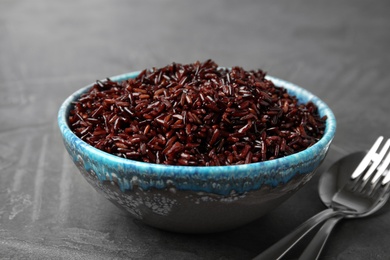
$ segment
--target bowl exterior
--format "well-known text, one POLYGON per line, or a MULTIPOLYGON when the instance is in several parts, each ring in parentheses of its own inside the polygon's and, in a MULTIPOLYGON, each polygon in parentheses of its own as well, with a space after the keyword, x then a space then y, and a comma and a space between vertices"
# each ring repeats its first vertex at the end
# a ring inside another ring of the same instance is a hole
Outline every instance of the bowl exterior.
MULTIPOLYGON (((265 214, 287 199, 310 179, 325 157, 335 132, 336 124, 333 113, 321 100, 305 90, 288 82, 277 79, 271 78, 275 85, 283 86, 292 94, 296 95, 300 101, 305 102, 312 100, 319 108, 320 114, 328 117, 325 135, 319 142, 302 152, 282 158, 265 162, 234 166, 199 167, 189 166, 177 166, 150 164, 124 159, 101 151, 87 144, 73 134, 69 128, 67 121, 72 102, 91 87, 91 85, 75 93, 66 100, 61 107, 58 116, 58 121, 64 144, 73 161, 83 176, 96 190, 104 195, 112 202, 128 212, 134 217, 149 225, 171 231, 191 233, 203 233, 221 231, 237 227, 250 222, 265 214)), ((110 80, 121 81, 135 76, 139 73, 135 72, 111 78, 110 80)))

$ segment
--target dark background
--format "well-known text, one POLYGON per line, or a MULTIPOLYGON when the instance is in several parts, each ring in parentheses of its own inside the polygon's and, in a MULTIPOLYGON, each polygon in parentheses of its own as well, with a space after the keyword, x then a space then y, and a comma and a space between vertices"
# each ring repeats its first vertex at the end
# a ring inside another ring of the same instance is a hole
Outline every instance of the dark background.
MULTIPOLYGON (((339 158, 352 152, 369 148, 379 134, 390 138, 389 104, 390 92, 390 1, 318 1, 314 0, 252 1, 126 1, 122 0, 102 1, 0 0, 0 259, 250 259, 274 243, 305 220, 324 208, 317 194, 318 176, 339 158), (253 223, 232 231, 207 235, 185 235, 160 231, 133 220, 92 189, 76 171, 63 147, 56 121, 56 115, 61 102, 74 91, 96 80, 131 71, 164 66, 172 62, 189 63, 213 58, 219 65, 227 67, 238 65, 248 69, 262 69, 272 75, 301 85, 320 97, 332 108, 338 121, 337 133, 327 157, 316 176, 299 192, 277 209, 253 223)), ((388 203, 379 213, 366 219, 342 221, 334 231, 320 259, 388 259, 390 252, 390 207, 388 203)), ((288 258, 300 256, 297 249, 288 258)))

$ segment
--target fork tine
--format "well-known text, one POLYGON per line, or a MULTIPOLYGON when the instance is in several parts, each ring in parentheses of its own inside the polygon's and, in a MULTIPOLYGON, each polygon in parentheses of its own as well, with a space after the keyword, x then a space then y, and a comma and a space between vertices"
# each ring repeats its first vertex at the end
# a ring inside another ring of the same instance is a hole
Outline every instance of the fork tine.
POLYGON ((372 196, 375 196, 384 198, 385 195, 390 192, 390 183, 385 184, 384 180, 388 175, 386 170, 385 175, 380 176, 376 183, 373 184, 374 187, 373 187, 371 192, 372 196))
POLYGON ((374 182, 374 177, 366 181, 365 190, 363 193, 366 193, 368 196, 375 197, 375 196, 380 197, 384 195, 386 189, 383 188, 385 188, 383 184, 382 186, 382 183, 384 176, 380 175, 374 182))
POLYGON ((382 182, 382 185, 385 185, 389 183, 390 181, 390 175, 389 170, 386 170, 385 172, 385 176, 382 182))
POLYGON ((363 180, 367 180, 372 174, 375 170, 379 168, 380 163, 381 163, 383 158, 387 153, 389 149, 390 145, 390 139, 388 139, 385 144, 381 150, 379 154, 375 154, 373 160, 373 162, 371 166, 365 175, 364 174, 363 180))
POLYGON ((375 142, 374 144, 355 170, 352 174, 350 178, 355 179, 361 175, 367 167, 368 166, 380 145, 382 141, 385 138, 382 136, 380 136, 375 142))
MULTIPOLYGON (((376 182, 385 172, 387 169, 390 163, 390 153, 388 153, 386 157, 378 167, 377 171, 373 179, 372 178, 372 183, 376 182)), ((386 152, 388 152, 389 148, 388 147, 386 152)), ((390 139, 386 142, 389 142, 390 144, 390 139)))

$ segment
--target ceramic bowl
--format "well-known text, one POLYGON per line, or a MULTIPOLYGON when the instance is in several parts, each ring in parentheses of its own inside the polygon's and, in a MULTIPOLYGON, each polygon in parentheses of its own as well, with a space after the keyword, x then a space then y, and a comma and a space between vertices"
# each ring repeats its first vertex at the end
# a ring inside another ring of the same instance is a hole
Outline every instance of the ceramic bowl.
MULTIPOLYGON (((190 233, 207 233, 227 230, 238 227, 255 220, 273 209, 293 195, 298 189, 308 182, 325 157, 336 130, 336 121, 333 113, 325 103, 308 91, 289 82, 272 77, 268 77, 275 85, 284 87, 291 94, 296 96, 301 102, 313 101, 318 108, 321 116, 327 115, 325 134, 316 144, 301 152, 278 159, 263 162, 233 166, 214 166, 208 167, 160 165, 135 161, 118 157, 104 152, 95 148, 78 138, 70 129, 68 123, 68 117, 72 104, 81 94, 86 92, 93 84, 79 90, 66 99, 60 108, 58 115, 58 123, 65 146, 78 170, 94 188, 112 202, 146 224, 151 226, 170 231, 190 233)), ((138 71, 110 78, 114 81, 122 81, 136 76, 138 71)))

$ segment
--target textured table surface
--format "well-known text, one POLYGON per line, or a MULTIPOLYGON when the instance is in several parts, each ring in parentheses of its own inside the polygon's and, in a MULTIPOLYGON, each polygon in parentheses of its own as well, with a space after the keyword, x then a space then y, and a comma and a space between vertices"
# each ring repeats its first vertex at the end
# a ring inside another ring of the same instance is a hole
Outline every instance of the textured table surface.
MULTIPOLYGON (((318 176, 336 160, 352 152, 367 149, 379 134, 390 137, 390 122, 388 112, 390 108, 390 1, 384 1, 185 1, 164 0, 160 1, 87 1, 1 0, 0 5, 0 259, 250 259, 267 248, 308 218, 324 208, 317 194, 318 176), (314 178, 288 201, 267 215, 244 227, 223 233, 204 235, 187 235, 165 232, 144 225, 132 219, 99 194, 78 174, 63 147, 56 121, 56 115, 61 102, 74 91, 98 79, 140 69, 163 66, 173 62, 187 63, 212 58, 222 66, 240 65, 247 69, 263 69, 271 75, 291 81, 306 88, 320 97, 332 108, 338 121, 337 133, 327 158, 314 178)), ((320 259, 390 259, 390 205, 388 204, 379 212, 370 218, 342 221, 334 231, 320 259)), ((299 256, 302 244, 286 258, 293 259, 299 256)))

